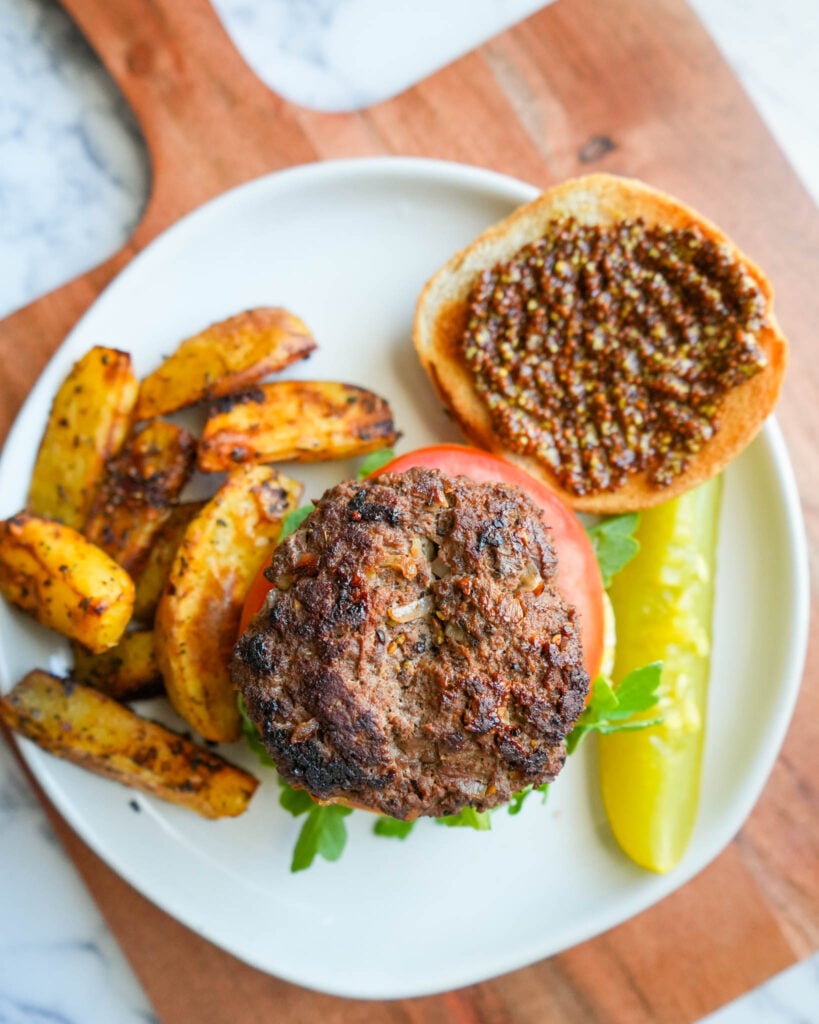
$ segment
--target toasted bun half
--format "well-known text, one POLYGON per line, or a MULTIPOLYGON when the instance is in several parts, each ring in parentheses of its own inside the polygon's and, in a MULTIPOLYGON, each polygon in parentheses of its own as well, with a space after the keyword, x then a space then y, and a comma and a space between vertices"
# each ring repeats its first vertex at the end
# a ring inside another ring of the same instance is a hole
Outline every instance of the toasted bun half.
POLYGON ((640 509, 664 502, 692 488, 719 472, 753 439, 776 402, 787 362, 787 343, 772 314, 772 288, 760 270, 715 225, 679 201, 639 181, 605 174, 597 174, 568 181, 551 189, 480 235, 471 245, 454 255, 426 284, 417 304, 413 334, 416 351, 440 398, 471 442, 515 463, 545 483, 577 510, 605 514, 640 509), (546 235, 551 220, 571 217, 581 224, 607 226, 626 219, 642 218, 648 226, 661 225, 679 229, 697 226, 708 239, 727 246, 758 284, 767 302, 766 324, 755 337, 767 357, 767 365, 747 381, 729 391, 719 406, 720 429, 692 458, 687 469, 662 488, 650 482, 647 471, 631 474, 618 490, 578 496, 563 488, 547 465, 506 447, 494 432, 488 411, 475 389, 471 373, 461 355, 460 342, 465 327, 467 298, 479 272, 510 259, 524 246, 546 235))

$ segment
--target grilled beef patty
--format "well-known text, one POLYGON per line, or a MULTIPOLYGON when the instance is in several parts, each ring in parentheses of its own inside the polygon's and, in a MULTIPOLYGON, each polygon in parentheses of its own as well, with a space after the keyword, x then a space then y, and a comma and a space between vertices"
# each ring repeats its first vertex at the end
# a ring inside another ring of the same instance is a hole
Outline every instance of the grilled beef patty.
POLYGON ((520 490, 421 469, 359 481, 348 481, 328 491, 304 524, 278 547, 268 574, 275 587, 236 647, 232 676, 283 778, 321 800, 340 801, 403 819, 454 814, 467 805, 483 811, 506 801, 519 789, 555 778, 565 759, 564 738, 581 712, 588 687, 574 611, 553 588, 556 558, 538 509, 520 490))

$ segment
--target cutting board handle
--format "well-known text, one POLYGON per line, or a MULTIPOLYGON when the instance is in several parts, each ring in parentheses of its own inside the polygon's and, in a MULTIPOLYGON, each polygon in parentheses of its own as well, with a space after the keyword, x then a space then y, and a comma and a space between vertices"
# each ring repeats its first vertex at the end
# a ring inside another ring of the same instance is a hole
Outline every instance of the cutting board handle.
POLYGON ((4 437, 21 403, 46 361, 68 330, 108 283, 149 241, 187 212, 230 187, 273 170, 315 160, 318 153, 299 123, 300 110, 273 94, 246 65, 225 32, 208 0, 61 0, 97 52, 135 112, 144 136, 151 161, 152 175, 149 198, 140 223, 123 248, 100 265, 0 322, 0 359, 4 368, 0 395, 0 438, 4 437))
POLYGON ((248 67, 226 33, 209 0, 62 0, 64 6, 96 51, 135 112, 146 141, 153 173, 150 200, 133 240, 137 248, 186 211, 229 186, 274 169, 314 158, 314 152, 294 117, 294 107, 272 94, 248 67))

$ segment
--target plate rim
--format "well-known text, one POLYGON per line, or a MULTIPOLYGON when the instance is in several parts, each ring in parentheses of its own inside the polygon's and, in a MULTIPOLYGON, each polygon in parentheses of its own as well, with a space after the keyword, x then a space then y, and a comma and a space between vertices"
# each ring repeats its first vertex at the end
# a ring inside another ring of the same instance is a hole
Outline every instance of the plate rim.
MULTIPOLYGON (((493 968, 467 965, 455 970, 450 968, 425 985, 409 984, 403 989, 375 978, 365 992, 355 985, 323 984, 305 973, 277 968, 261 957, 222 938, 206 923, 191 923, 190 916, 182 916, 164 891, 158 895, 113 853, 58 782, 37 763, 38 750, 15 735, 15 743, 33 776, 60 814, 98 856, 141 895, 193 931, 252 966, 291 983, 346 998, 389 999, 429 995, 487 980, 536 962, 609 930, 679 889, 715 859, 729 845, 753 809, 778 758, 794 710, 801 683, 809 630, 809 585, 806 532, 794 473, 782 432, 774 416, 769 417, 754 443, 762 443, 768 449, 783 510, 793 577, 791 590, 795 611, 792 636, 781 675, 776 713, 767 730, 766 757, 755 759, 755 770, 744 781, 719 840, 700 857, 664 877, 652 890, 633 889, 619 907, 616 917, 601 927, 596 914, 565 930, 559 944, 544 941, 515 948, 514 956, 501 950, 492 955, 493 968)), ((474 165, 420 157, 377 156, 339 159, 293 166, 252 179, 201 204, 158 234, 108 283, 54 351, 17 414, 0 454, 0 479, 29 407, 39 404, 44 378, 100 303, 115 302, 117 290, 130 272, 188 222, 272 187, 285 188, 294 181, 307 187, 324 179, 340 180, 378 174, 446 183, 483 190, 517 205, 537 196, 539 189, 514 177, 474 165)), ((2 693, 14 683, 0 658, 2 693)))

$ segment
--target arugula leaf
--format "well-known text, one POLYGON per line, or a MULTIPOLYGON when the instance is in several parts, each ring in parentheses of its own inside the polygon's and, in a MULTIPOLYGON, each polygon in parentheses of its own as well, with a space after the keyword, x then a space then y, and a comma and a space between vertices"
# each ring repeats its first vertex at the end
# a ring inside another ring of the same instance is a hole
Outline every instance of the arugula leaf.
POLYGON ((328 861, 335 861, 339 859, 346 845, 347 831, 343 819, 352 812, 351 808, 334 804, 322 805, 316 803, 306 791, 293 788, 280 778, 281 792, 279 798, 280 806, 295 817, 306 815, 293 852, 291 867, 293 873, 309 868, 318 854, 328 861))
POLYGON ((633 512, 608 518, 587 529, 601 572, 604 588, 611 586, 612 578, 632 560, 639 550, 639 543, 634 535, 639 523, 639 513, 633 512))
POLYGON ((513 816, 518 814, 521 810, 526 799, 532 791, 532 787, 528 786, 513 795, 507 807, 508 814, 513 816))
POLYGON ((403 840, 409 835, 415 825, 415 821, 404 821, 390 817, 382 816, 376 822, 373 830, 375 834, 384 837, 391 837, 403 840))
POLYGON ((601 676, 594 681, 591 700, 581 715, 575 727, 566 739, 567 752, 572 753, 587 732, 596 731, 604 734, 645 728, 662 722, 662 716, 649 719, 632 717, 656 706, 659 699, 656 692, 661 678, 662 662, 655 662, 634 670, 626 676, 615 690, 607 679, 601 676))
POLYGON ((281 789, 279 797, 279 802, 280 806, 293 816, 297 817, 305 813, 309 813, 316 805, 307 791, 293 788, 287 783, 283 779, 279 778, 281 789))
MULTIPOLYGON (((490 812, 479 812, 470 807, 465 807, 457 814, 435 818, 436 822, 447 827, 463 827, 472 828, 479 831, 486 831, 491 829, 490 812)), ((403 839, 410 833, 416 822, 407 822, 388 817, 380 817, 374 827, 375 834, 382 836, 403 839)))
POLYGON ((620 721, 640 712, 648 710, 657 705, 659 698, 656 691, 660 681, 663 663, 658 661, 632 671, 619 683, 615 691, 617 707, 610 717, 616 721, 620 721))
MULTIPOLYGON (((307 815, 296 843, 291 864, 291 871, 296 872, 309 868, 318 854, 328 861, 338 860, 346 846, 347 832, 343 818, 351 813, 351 809, 337 805, 317 805, 306 791, 293 788, 278 776, 281 791, 279 797, 280 806, 294 817, 307 815)), ((275 763, 262 744, 256 724, 249 717, 240 693, 237 698, 242 732, 250 748, 264 766, 275 768, 275 763)))
POLYGON ((240 716, 241 729, 250 749, 264 767, 275 767, 275 763, 267 751, 262 742, 256 725, 249 717, 241 694, 237 694, 237 703, 240 716))
POLYGON ((480 812, 470 807, 465 807, 458 814, 439 817, 435 819, 437 823, 449 827, 465 827, 472 828, 479 831, 487 831, 491 829, 491 821, 489 812, 480 812))
POLYGON ((542 803, 545 804, 547 800, 550 784, 551 783, 547 782, 535 787, 529 786, 515 793, 507 806, 507 811, 509 815, 517 815, 521 810, 525 801, 531 793, 538 792, 542 794, 542 803))
POLYGON ((393 449, 389 448, 385 448, 380 450, 372 452, 364 458, 358 471, 358 480, 363 480, 375 472, 394 459, 395 453, 393 449))
POLYGON ((278 540, 282 541, 296 530, 309 515, 315 510, 315 506, 311 502, 304 505, 287 513, 284 518, 278 540))
POLYGON ((351 813, 353 809, 334 804, 320 805, 313 803, 299 834, 293 854, 290 871, 294 873, 309 868, 318 854, 328 861, 335 861, 339 859, 346 845, 347 837, 347 830, 343 819, 351 813))

